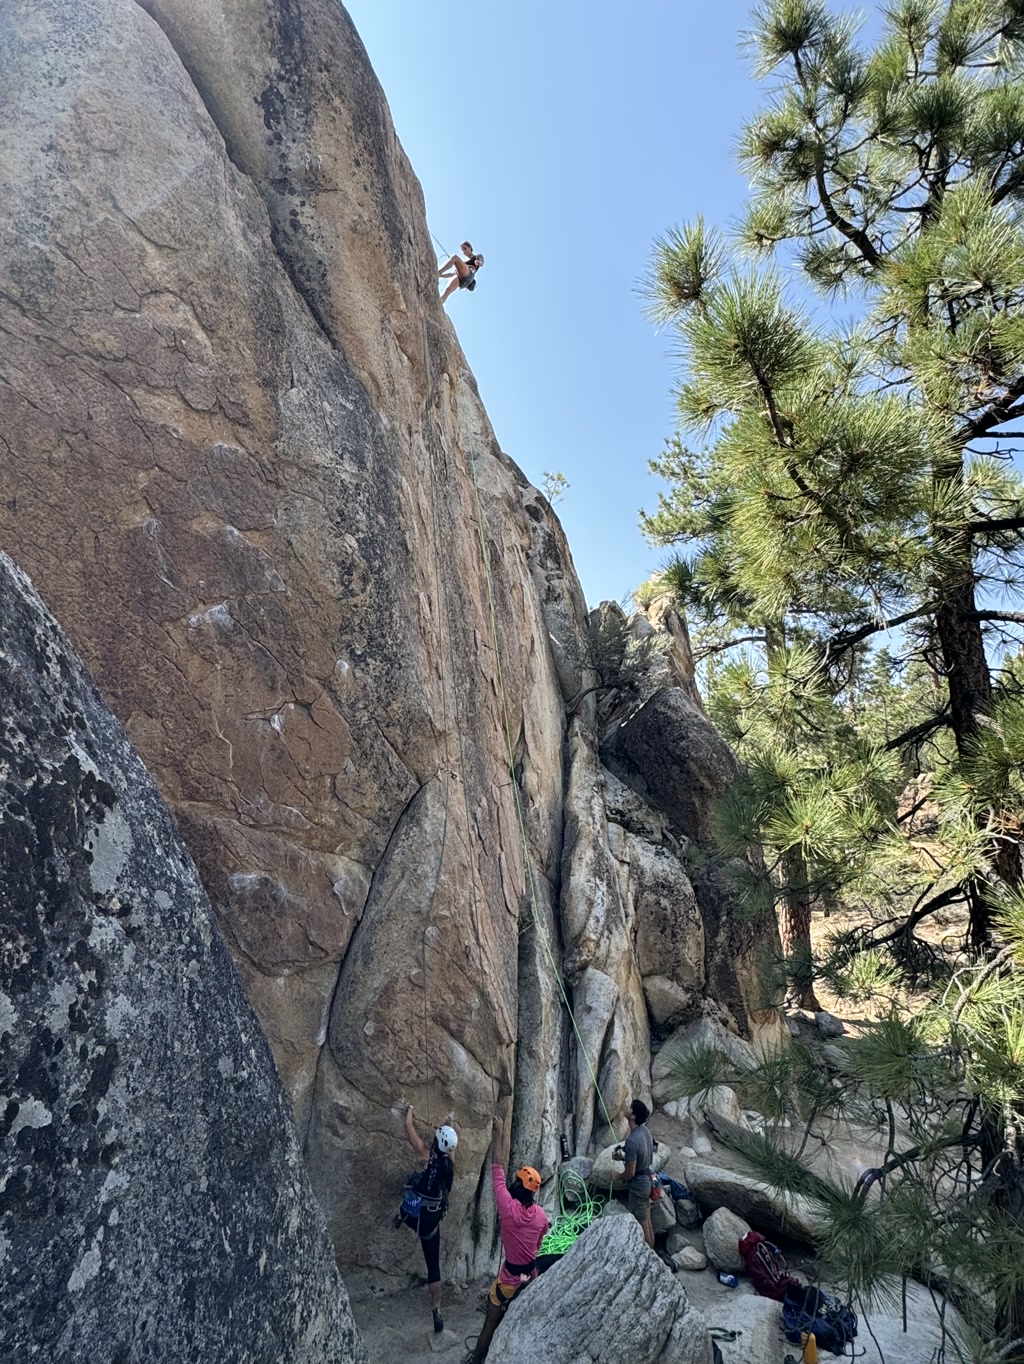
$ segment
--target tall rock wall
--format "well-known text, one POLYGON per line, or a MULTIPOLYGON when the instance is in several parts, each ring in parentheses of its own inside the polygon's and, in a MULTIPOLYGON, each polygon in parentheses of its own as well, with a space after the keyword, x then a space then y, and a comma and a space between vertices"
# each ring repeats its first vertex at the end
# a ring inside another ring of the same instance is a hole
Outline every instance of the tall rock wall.
POLYGON ((719 896, 711 935, 685 869, 686 844, 706 835, 700 804, 730 772, 730 757, 694 704, 685 667, 603 723, 583 597, 552 509, 498 447, 438 293, 420 189, 397 142, 384 99, 343 7, 329 0, 0 0, 0 160, 7 210, 0 220, 1 543, 30 575, 69 633, 176 814, 291 1097, 305 1154, 342 1262, 393 1263, 399 1251, 387 1221, 410 1161, 397 1130, 403 1102, 432 1123, 455 1117, 463 1132, 445 1253, 455 1273, 486 1259, 492 1213, 479 1179, 492 1112, 514 1098, 514 1151, 550 1172, 567 1113, 580 1147, 605 1136, 631 1093, 649 1092, 650 1034, 705 1008, 708 977, 738 1028, 750 1027, 758 941, 729 941, 719 896), (695 780, 687 747, 662 752, 666 724, 700 755, 695 780), (657 772, 647 774, 643 743, 657 748, 657 772))

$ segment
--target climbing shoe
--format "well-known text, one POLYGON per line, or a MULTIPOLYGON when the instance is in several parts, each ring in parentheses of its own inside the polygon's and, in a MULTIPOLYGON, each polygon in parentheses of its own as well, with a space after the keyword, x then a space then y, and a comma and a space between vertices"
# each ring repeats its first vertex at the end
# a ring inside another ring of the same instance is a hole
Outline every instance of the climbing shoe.
POLYGON ((672 1257, 665 1250, 656 1250, 657 1255, 673 1274, 677 1273, 678 1267, 672 1257))
POLYGON ((440 1311, 434 1308, 432 1313, 433 1319, 433 1328, 435 1333, 441 1333, 444 1328, 444 1323, 440 1311))

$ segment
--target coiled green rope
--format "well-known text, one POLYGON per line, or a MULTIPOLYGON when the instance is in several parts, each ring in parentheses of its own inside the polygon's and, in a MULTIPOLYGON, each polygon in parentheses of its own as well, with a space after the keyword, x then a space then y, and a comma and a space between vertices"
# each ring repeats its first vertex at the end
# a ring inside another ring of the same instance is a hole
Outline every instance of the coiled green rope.
POLYGON ((564 1254, 580 1235, 600 1213, 604 1205, 602 1201, 591 1196, 585 1180, 576 1171, 564 1170, 559 1173, 559 1199, 560 1215, 543 1239, 538 1249, 538 1256, 564 1254), (574 1181, 579 1188, 572 1187, 572 1198, 579 1205, 572 1210, 566 1208, 567 1191, 574 1181))

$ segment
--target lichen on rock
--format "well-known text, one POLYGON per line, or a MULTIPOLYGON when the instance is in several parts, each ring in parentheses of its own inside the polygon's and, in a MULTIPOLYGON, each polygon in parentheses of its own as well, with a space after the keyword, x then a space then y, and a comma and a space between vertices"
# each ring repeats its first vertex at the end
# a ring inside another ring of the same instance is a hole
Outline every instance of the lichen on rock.
POLYGON ((148 774, 25 577, 0 553, 0 693, 5 698, 0 743, 0 1041, 4 1061, 0 1073, 0 1280, 4 1305, 0 1326, 0 1357, 9 1361, 103 1359, 123 1363, 209 1359, 290 1364, 354 1364, 366 1360, 333 1259, 322 1214, 311 1191, 272 1058, 217 931, 194 866, 148 774))

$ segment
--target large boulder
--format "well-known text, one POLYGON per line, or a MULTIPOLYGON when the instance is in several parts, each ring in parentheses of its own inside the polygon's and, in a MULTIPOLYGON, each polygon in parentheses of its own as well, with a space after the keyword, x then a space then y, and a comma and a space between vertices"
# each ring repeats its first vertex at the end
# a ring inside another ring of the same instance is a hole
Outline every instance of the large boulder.
POLYGON ((673 1258, 678 1268, 692 1272, 700 1272, 706 1269, 708 1265, 708 1257, 694 1246, 684 1245, 673 1253, 673 1258))
POLYGON ((0 1359, 75 1364, 80 1360, 309 1364, 366 1361, 319 1209, 306 1179, 287 1104, 270 1054, 213 921, 198 875, 149 775, 25 577, 0 553, 0 694, 4 699, 0 746, 0 1033, 4 1054, 0 1158, 0 1359))
POLYGON ((756 1178, 753 1174, 720 1167, 700 1160, 689 1160, 683 1163, 687 1188, 703 1207, 714 1209, 729 1209, 763 1232, 814 1242, 824 1236, 827 1226, 823 1213, 807 1198, 798 1194, 779 1192, 756 1178))
POLYGON ((677 1222, 674 1204, 665 1190, 659 1198, 652 1199, 650 1213, 652 1227, 655 1235, 669 1232, 676 1228, 677 1222))
POLYGON ((589 1364, 711 1364, 711 1343, 703 1317, 691 1306, 682 1285, 661 1260, 645 1246, 639 1225, 631 1216, 597 1220, 578 1239, 568 1253, 513 1302, 495 1336, 488 1358, 491 1364, 531 1364, 544 1359, 589 1364))
POLYGON ((729 786, 740 770, 735 755, 691 698, 679 687, 668 687, 658 691, 617 729, 609 753, 631 784, 668 815, 675 827, 698 844, 712 843, 710 820, 713 803, 729 786))
MULTIPOLYGON (((867 1316, 859 1312, 859 1331, 854 1343, 858 1364, 925 1364, 942 1357, 943 1347, 947 1358, 959 1358, 961 1353, 948 1336, 944 1342, 939 1313, 944 1313, 947 1330, 955 1336, 962 1331, 962 1322, 955 1310, 938 1295, 933 1296, 919 1284, 909 1280, 905 1287, 907 1301, 906 1330, 900 1308, 901 1286, 897 1281, 885 1296, 894 1304, 890 1310, 878 1306, 867 1316)), ((786 1356, 799 1354, 781 1331, 781 1303, 751 1294, 742 1280, 740 1289, 716 1300, 714 1322, 739 1333, 736 1339, 719 1341, 724 1364, 782 1364, 786 1356)), ((832 1360, 832 1356, 819 1352, 819 1359, 832 1360)), ((823 1286, 832 1293, 833 1287, 826 1282, 823 1286)))

